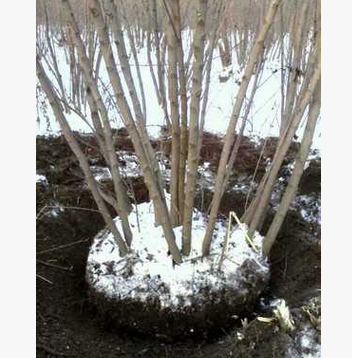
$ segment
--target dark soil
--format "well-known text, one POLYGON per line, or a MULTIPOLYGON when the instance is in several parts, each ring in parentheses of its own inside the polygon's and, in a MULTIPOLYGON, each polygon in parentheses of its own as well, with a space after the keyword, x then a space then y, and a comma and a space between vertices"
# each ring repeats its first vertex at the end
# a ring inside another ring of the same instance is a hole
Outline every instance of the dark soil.
MULTIPOLYGON (((112 299, 97 291, 93 284, 89 286, 89 295, 91 300, 98 309, 99 314, 105 322, 109 322, 120 329, 136 334, 153 337, 165 342, 174 342, 191 340, 196 341, 213 341, 225 332, 238 325, 240 317, 244 317, 255 308, 257 299, 267 284, 268 276, 254 260, 246 260, 238 273, 242 278, 237 287, 232 290, 226 288, 212 293, 207 286, 203 287, 198 294, 194 297, 191 305, 174 311, 169 308, 162 309, 157 297, 144 302, 140 302, 132 299, 126 299, 120 300, 112 299), (218 331, 220 326, 224 331, 218 331)), ((93 282, 88 277, 87 282, 93 282)), ((158 287, 158 292, 164 288, 158 287)))
POLYGON ((299 187, 299 193, 304 195, 305 194, 310 194, 315 193, 320 194, 321 190, 321 160, 319 159, 315 159, 310 162, 308 167, 304 172, 301 179, 299 187))
MULTIPOLYGON (((118 331, 98 316, 95 306, 90 303, 85 277, 86 261, 92 238, 105 227, 100 214, 94 211, 71 209, 43 208, 47 206, 64 206, 96 210, 95 204, 83 181, 80 169, 61 137, 52 139, 37 138, 37 172, 46 175, 50 185, 38 183, 36 187, 37 199, 37 273, 37 357, 48 357, 72 356, 79 357, 191 357, 261 357, 265 358, 282 356, 279 349, 273 353, 274 340, 277 335, 268 325, 253 320, 248 338, 240 341, 234 339, 234 332, 227 331, 215 343, 205 340, 201 342, 187 341, 176 343, 166 343, 159 340, 118 331), (257 344, 253 346, 254 337, 257 344)), ((316 231, 311 225, 304 222, 297 213, 290 211, 271 254, 272 272, 270 281, 265 293, 265 297, 281 297, 286 299, 290 307, 299 307, 312 290, 320 288, 320 250, 311 238, 316 231)), ((137 203, 149 199, 141 179, 132 180, 137 203)), ((224 205, 224 214, 230 210, 238 210, 242 205, 225 193, 224 205)), ((82 144, 87 150, 91 147, 91 159, 99 159, 94 151, 94 140, 84 138, 82 144)), ((255 312, 248 315, 248 319, 254 318, 255 312)))

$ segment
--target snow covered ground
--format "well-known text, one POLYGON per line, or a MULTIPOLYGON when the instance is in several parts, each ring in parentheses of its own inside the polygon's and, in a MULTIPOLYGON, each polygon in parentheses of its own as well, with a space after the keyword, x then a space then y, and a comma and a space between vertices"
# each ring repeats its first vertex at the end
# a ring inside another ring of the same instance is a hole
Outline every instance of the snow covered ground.
POLYGON ((321 198, 316 196, 301 195, 295 197, 293 202, 291 206, 299 209, 301 215, 304 220, 308 222, 317 224, 321 226, 321 198))
MULTIPOLYGON (((226 228, 224 223, 218 222, 216 228, 215 235, 210 257, 202 258, 201 245, 205 232, 206 224, 204 216, 195 209, 193 216, 192 249, 189 257, 184 258, 184 262, 180 265, 173 266, 171 256, 167 255, 168 249, 161 227, 154 227, 154 219, 153 206, 149 203, 144 203, 133 207, 133 211, 130 215, 130 222, 133 234, 132 253, 121 259, 119 255, 117 246, 111 234, 101 233, 95 238, 88 257, 87 274, 88 279, 95 289, 109 297, 120 299, 131 298, 135 300, 144 302, 152 299, 159 299, 162 308, 178 309, 191 305, 195 298, 202 299, 201 290, 205 288, 217 291, 224 287, 233 290, 243 290, 242 294, 247 295, 246 289, 241 286, 241 280, 247 280, 242 275, 241 268, 247 259, 254 262, 259 275, 265 276, 269 273, 268 263, 261 258, 262 237, 258 234, 254 236, 253 240, 258 252, 253 249, 246 240, 244 233, 241 229, 232 230, 223 263, 219 270, 219 262, 223 249, 222 247, 226 236, 226 228)), ((174 229, 178 247, 181 248, 181 226, 174 229)), ((116 218, 117 227, 121 230, 121 222, 116 218)))
POLYGON ((43 175, 36 173, 36 183, 43 183, 44 185, 48 184, 48 182, 47 178, 43 175))
POLYGON ((297 333, 296 344, 296 348, 290 347, 287 354, 285 358, 321 358, 321 344, 316 341, 317 332, 311 325, 307 325, 297 333))

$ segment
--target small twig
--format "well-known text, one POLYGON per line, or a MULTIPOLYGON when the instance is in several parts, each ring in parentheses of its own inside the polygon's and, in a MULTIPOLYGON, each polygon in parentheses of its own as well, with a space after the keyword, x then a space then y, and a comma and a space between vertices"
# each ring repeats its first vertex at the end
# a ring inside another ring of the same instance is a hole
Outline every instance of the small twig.
POLYGON ((135 195, 133 185, 127 175, 127 181, 125 181, 126 184, 131 194, 135 205, 136 213, 136 219, 138 231, 139 233, 141 232, 139 216, 137 201, 135 195))
POLYGON ((47 207, 48 206, 44 206, 38 213, 36 217, 36 219, 38 219, 42 213, 43 211, 44 213, 44 211, 47 207))
POLYGON ((67 103, 67 101, 63 101, 59 96, 58 99, 58 100, 63 103, 81 119, 91 130, 93 132, 94 132, 94 128, 92 126, 86 118, 83 113, 82 113, 77 109, 67 103))
POLYGON ((41 264, 47 266, 56 268, 61 269, 67 271, 72 271, 72 266, 70 267, 65 267, 53 264, 37 259, 36 261, 41 264))
POLYGON ((239 266, 240 266, 240 264, 232 259, 230 259, 227 255, 223 258, 226 259, 235 264, 239 266))
POLYGON ((286 278, 287 270, 288 260, 288 256, 286 253, 285 258, 285 264, 283 274, 283 278, 286 278))
POLYGON ((275 265, 279 263, 289 255, 287 253, 278 259, 272 262, 271 263, 272 266, 275 265))
POLYGON ((86 242, 90 239, 89 238, 87 239, 83 239, 69 244, 63 245, 46 250, 41 251, 37 253, 38 254, 36 255, 41 254, 45 253, 50 252, 64 248, 72 246, 79 243, 86 242))
MULTIPOLYGON (((198 260, 206 258, 202 255, 199 256, 195 257, 184 260, 183 262, 197 261, 198 260)), ((218 254, 216 253, 212 253, 214 254, 210 254, 205 257, 208 258, 212 256, 216 256, 218 254)))
POLYGON ((39 316, 42 320, 43 322, 47 322, 46 321, 43 315, 37 310, 37 312, 39 316))
POLYGON ((218 269, 221 270, 223 262, 225 258, 228 248, 228 243, 231 229, 232 219, 232 218, 231 211, 229 216, 227 230, 224 242, 224 245, 219 262, 218 269))
POLYGON ((64 206, 58 205, 60 206, 46 206, 46 208, 56 209, 54 208, 63 209, 68 209, 77 210, 88 211, 100 213, 100 211, 98 210, 87 208, 78 207, 70 206, 64 206))
POLYGON ((38 237, 37 236, 36 241, 46 241, 50 238, 47 236, 43 238, 42 237, 38 237))
POLYGON ((38 213, 36 217, 36 220, 41 220, 41 217, 40 217, 44 212, 47 209, 68 209, 75 210, 88 211, 93 212, 100 213, 99 210, 92 209, 88 208, 84 208, 71 206, 63 206, 59 205, 57 206, 44 206, 38 213))
POLYGON ((238 225, 245 235, 246 238, 248 242, 252 248, 255 252, 259 253, 259 251, 257 247, 255 246, 253 242, 248 235, 247 231, 243 226, 239 219, 235 213, 236 212, 231 211, 230 213, 230 217, 232 215, 235 219, 238 225))
POLYGON ((43 344, 39 343, 36 347, 45 351, 50 354, 58 356, 67 356, 65 357, 71 356, 75 356, 75 354, 73 353, 69 353, 59 352, 43 344))
POLYGON ((53 284, 53 282, 38 274, 36 274, 36 278, 37 277, 50 284, 53 284))
POLYGON ((231 339, 231 337, 227 331, 226 333, 226 330, 222 327, 221 326, 221 331, 226 335, 228 339, 231 339))

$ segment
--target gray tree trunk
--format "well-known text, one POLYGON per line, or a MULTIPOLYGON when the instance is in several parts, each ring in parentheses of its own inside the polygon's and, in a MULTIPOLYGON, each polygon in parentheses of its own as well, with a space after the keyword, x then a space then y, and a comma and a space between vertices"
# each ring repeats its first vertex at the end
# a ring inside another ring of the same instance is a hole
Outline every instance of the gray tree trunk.
POLYGON ((115 194, 117 198, 118 215, 120 216, 122 222, 124 234, 126 242, 130 245, 132 241, 132 233, 129 225, 128 216, 131 210, 131 206, 128 198, 126 189, 123 184, 119 170, 119 166, 112 137, 112 133, 107 111, 99 92, 97 84, 93 77, 93 71, 86 53, 86 49, 80 36, 80 32, 71 7, 67 0, 62 0, 64 10, 68 18, 69 24, 72 29, 72 33, 73 41, 76 47, 78 58, 83 74, 87 89, 89 103, 94 112, 94 107, 98 107, 104 126, 103 127, 103 131, 106 147, 106 153, 112 176, 115 194))
POLYGON ((263 50, 264 41, 273 22, 279 6, 282 0, 273 0, 268 11, 264 22, 253 47, 250 54, 236 99, 228 128, 226 134, 225 141, 221 156, 216 179, 213 200, 213 204, 205 236, 203 240, 203 255, 208 255, 210 251, 211 242, 217 215, 217 209, 220 204, 223 184, 226 173, 228 160, 231 153, 231 149, 234 140, 235 130, 242 107, 242 106, 253 71, 258 61, 263 50))
POLYGON ((291 143, 294 135, 300 123, 305 110, 309 102, 317 84, 320 81, 321 71, 320 57, 318 63, 310 82, 307 90, 300 97, 297 107, 294 112, 294 115, 285 133, 280 139, 276 153, 273 159, 272 165, 267 175, 265 185, 262 192, 259 197, 257 203, 253 206, 255 209, 252 219, 246 219, 250 224, 248 235, 251 237, 258 226, 261 223, 267 207, 275 180, 284 159, 291 143))
POLYGON ((295 159, 295 163, 293 171, 281 201, 277 212, 264 239, 263 252, 264 257, 268 256, 278 234, 293 198, 297 190, 299 182, 303 173, 305 164, 308 157, 314 134, 315 127, 319 116, 321 103, 320 94, 320 82, 317 86, 312 103, 310 107, 310 111, 300 149, 295 159))
POLYGON ((185 177, 186 167, 187 145, 188 108, 187 91, 187 84, 184 60, 184 55, 182 39, 181 26, 180 0, 176 0, 174 6, 175 16, 173 17, 173 21, 176 32, 176 52, 178 68, 179 91, 180 105, 180 146, 179 159, 178 182, 178 205, 179 223, 181 224, 183 220, 185 193, 185 177))
POLYGON ((89 164, 87 159, 76 140, 71 130, 63 113, 61 105, 41 64, 38 58, 36 59, 37 76, 44 91, 49 101, 55 116, 71 149, 77 158, 85 176, 88 186, 91 191, 98 208, 102 215, 107 226, 114 237, 119 248, 120 255, 123 256, 128 252, 128 248, 116 226, 110 215, 110 214, 99 192, 98 187, 93 175, 90 170, 89 164))
POLYGON ((181 254, 175 242, 175 237, 171 223, 169 214, 164 195, 163 190, 160 185, 160 182, 155 172, 159 169, 154 166, 151 156, 151 146, 142 123, 139 120, 139 132, 136 126, 131 111, 126 99, 110 45, 110 41, 100 5, 97 0, 89 0, 89 8, 95 23, 99 38, 101 49, 111 84, 112 84, 116 98, 117 103, 124 123, 133 143, 136 153, 140 161, 142 170, 148 190, 163 229, 164 234, 168 244, 169 249, 174 261, 178 264, 182 262, 181 254))
POLYGON ((185 197, 182 236, 182 251, 184 255, 189 255, 191 248, 192 224, 192 218, 197 177, 198 173, 198 150, 199 126, 200 104, 202 88, 202 77, 204 62, 205 34, 205 25, 207 5, 207 0, 199 0, 198 7, 195 15, 196 27, 193 44, 193 51, 194 55, 192 81, 189 126, 188 153, 188 164, 186 190, 185 197))
POLYGON ((170 6, 164 3, 168 19, 167 34, 168 56, 168 92, 170 104, 170 111, 172 135, 171 162, 171 177, 172 179, 170 184, 171 200, 171 220, 174 227, 178 226, 180 223, 179 200, 179 180, 180 158, 180 125, 179 102, 178 95, 179 89, 177 65, 177 49, 178 45, 177 36, 177 30, 176 23, 180 21, 177 17, 179 13, 178 8, 179 4, 178 0, 172 0, 168 2, 170 6))

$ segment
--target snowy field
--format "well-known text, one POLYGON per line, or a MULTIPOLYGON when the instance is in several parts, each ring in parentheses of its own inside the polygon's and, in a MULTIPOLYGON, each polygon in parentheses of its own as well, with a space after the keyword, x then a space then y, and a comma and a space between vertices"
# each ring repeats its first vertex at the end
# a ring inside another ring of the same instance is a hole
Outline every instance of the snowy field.
MULTIPOLYGON (((235 52, 232 53, 232 66, 223 69, 218 50, 214 50, 209 97, 205 121, 205 130, 215 133, 224 134, 227 128, 238 89, 238 82, 244 72, 239 70, 235 52), (219 76, 223 76, 232 73, 226 82, 220 82, 219 76)), ((249 116, 249 122, 245 135, 264 137, 271 136, 277 136, 279 132, 280 99, 280 59, 267 60, 254 100, 254 104, 249 116)), ((148 64, 146 48, 141 48, 138 53, 141 73, 146 98, 147 124, 148 131, 153 138, 159 135, 160 126, 164 124, 163 111, 158 102, 148 64)), ((54 117, 49 105, 47 105, 46 116, 39 107, 38 112, 37 135, 60 134, 60 128, 54 117), (47 122, 51 123, 48 131, 47 122)), ((58 65, 68 94, 70 86, 69 79, 69 66, 66 54, 62 48, 58 47, 55 49, 58 59, 58 65)), ((77 115, 72 111, 66 116, 73 130, 87 133, 91 132, 89 126, 77 115)), ((110 116, 113 127, 119 128, 124 125, 115 110, 110 110, 110 116)), ((103 61, 100 72, 101 78, 101 88, 110 88, 109 83, 103 61)), ((319 120, 313 142, 313 148, 321 149, 320 127, 319 120)), ((136 69, 131 58, 132 71, 137 82, 136 69)), ((302 123, 297 134, 300 139, 303 132, 304 126, 302 123)), ((89 109, 85 108, 85 112, 89 121, 89 109)), ((51 75, 50 71, 46 68, 47 74, 51 75)), ((40 101, 46 100, 41 96, 40 101)), ((246 95, 250 94, 250 87, 246 95)), ((105 91, 106 99, 108 98, 105 91)))

